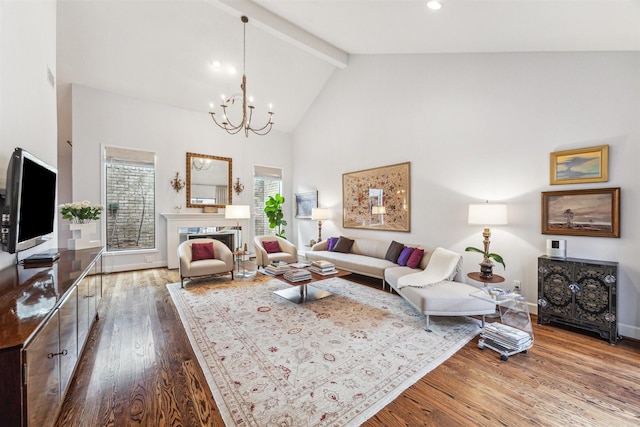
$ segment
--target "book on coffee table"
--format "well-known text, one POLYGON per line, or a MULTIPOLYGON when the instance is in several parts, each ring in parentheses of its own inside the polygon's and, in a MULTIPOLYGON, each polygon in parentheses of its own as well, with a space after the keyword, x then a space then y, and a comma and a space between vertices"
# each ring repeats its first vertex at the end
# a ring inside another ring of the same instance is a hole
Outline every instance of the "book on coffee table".
POLYGON ((287 280, 294 282, 308 280, 312 279, 312 275, 308 270, 302 269, 291 269, 285 272, 283 277, 287 280))
POLYGON ((318 274, 324 276, 330 275, 339 273, 338 272, 338 270, 334 267, 329 268, 327 269, 323 269, 312 266, 310 268, 309 266, 309 271, 314 272, 312 273, 318 274))
POLYGON ((289 270, 290 266, 285 263, 286 264, 277 265, 271 264, 264 267, 264 272, 269 275, 275 276, 283 274, 289 270))

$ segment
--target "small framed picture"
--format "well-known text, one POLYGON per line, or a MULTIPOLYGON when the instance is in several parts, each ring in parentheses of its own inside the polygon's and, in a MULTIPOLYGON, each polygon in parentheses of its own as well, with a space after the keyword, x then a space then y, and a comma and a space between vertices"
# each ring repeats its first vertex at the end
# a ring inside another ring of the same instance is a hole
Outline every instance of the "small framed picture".
POLYGON ((554 152, 550 153, 550 185, 566 184, 604 182, 608 182, 608 145, 591 147, 578 149, 554 152))
POLYGON ((296 194, 296 213, 295 217, 305 219, 311 219, 312 215, 312 209, 318 207, 318 192, 316 191, 314 192, 309 192, 296 194))
POLYGON ((542 234, 551 234, 598 237, 620 237, 620 188, 595 189, 546 192, 542 192, 542 210, 541 214, 542 222, 542 234))

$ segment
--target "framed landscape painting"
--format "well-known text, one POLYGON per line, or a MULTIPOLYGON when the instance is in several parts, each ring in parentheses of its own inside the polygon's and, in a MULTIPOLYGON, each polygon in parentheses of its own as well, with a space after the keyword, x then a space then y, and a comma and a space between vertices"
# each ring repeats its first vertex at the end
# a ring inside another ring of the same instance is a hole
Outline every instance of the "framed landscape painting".
POLYGON ((542 192, 542 234, 552 234, 599 237, 620 237, 620 188, 605 188, 599 189, 546 192, 542 192))
POLYGON ((309 219, 312 217, 312 209, 318 207, 318 192, 316 191, 314 192, 309 192, 296 194, 296 218, 309 219))
POLYGON ((380 167, 343 174, 343 227, 377 230, 410 231, 410 162, 380 167))
POLYGON ((602 182, 608 182, 608 145, 602 145, 593 147, 555 152, 550 153, 550 181, 551 185, 602 182))

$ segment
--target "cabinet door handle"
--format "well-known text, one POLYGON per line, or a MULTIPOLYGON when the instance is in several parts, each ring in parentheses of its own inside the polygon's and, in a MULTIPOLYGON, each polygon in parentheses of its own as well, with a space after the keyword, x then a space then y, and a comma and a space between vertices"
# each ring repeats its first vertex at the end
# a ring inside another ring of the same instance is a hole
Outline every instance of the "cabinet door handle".
POLYGON ((92 295, 84 295, 83 297, 84 299, 91 298, 95 297, 95 294, 90 294, 92 295))
POLYGON ((576 293, 580 291, 581 289, 579 285, 578 284, 574 282, 569 285, 569 290, 570 288, 571 292, 576 293))
POLYGON ((65 349, 60 352, 56 353, 48 353, 47 356, 48 359, 52 359, 53 357, 61 355, 66 356, 68 353, 69 352, 65 349))

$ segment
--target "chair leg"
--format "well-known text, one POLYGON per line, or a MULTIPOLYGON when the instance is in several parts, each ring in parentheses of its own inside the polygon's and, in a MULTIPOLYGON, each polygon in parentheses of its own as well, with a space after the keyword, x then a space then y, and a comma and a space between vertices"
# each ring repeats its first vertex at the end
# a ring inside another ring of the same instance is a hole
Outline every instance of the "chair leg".
POLYGON ((184 277, 181 276, 181 288, 184 288, 184 277))
POLYGON ((429 326, 430 324, 430 317, 429 315, 425 315, 426 317, 425 327, 425 331, 430 332, 432 332, 429 326))
POLYGON ((231 273, 231 277, 233 281, 234 279, 234 272, 232 269, 231 273))

